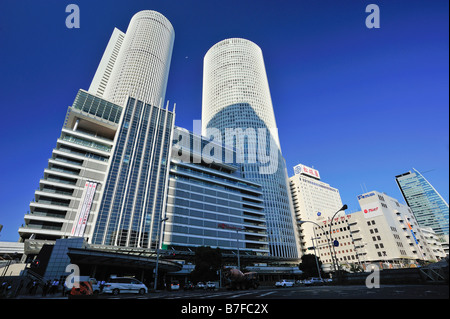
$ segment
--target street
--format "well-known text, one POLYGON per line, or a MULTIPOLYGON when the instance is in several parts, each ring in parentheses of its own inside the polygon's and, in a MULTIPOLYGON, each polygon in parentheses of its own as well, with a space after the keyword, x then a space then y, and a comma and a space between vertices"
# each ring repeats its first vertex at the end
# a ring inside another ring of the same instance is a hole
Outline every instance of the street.
POLYGON ((449 289, 448 285, 382 285, 378 288, 369 289, 365 286, 361 285, 348 285, 346 286, 324 286, 280 288, 264 287, 254 290, 244 290, 234 291, 222 290, 208 291, 204 290, 184 291, 171 291, 151 292, 142 296, 131 294, 124 294, 117 296, 102 294, 97 298, 102 299, 200 299, 252 299, 256 300, 263 299, 281 299, 285 300, 294 299, 449 299, 449 289))

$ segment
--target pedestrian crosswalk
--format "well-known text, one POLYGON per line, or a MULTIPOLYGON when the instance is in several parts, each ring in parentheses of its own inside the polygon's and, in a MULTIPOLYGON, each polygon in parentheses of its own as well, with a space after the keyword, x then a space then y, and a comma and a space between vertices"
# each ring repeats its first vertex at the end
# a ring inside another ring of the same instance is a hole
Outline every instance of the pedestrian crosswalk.
POLYGON ((249 291, 245 290, 243 291, 224 291, 208 292, 204 291, 188 292, 168 293, 158 294, 147 294, 149 295, 138 297, 145 299, 206 299, 212 299, 216 298, 223 299, 249 298, 253 299, 256 298, 268 298, 277 291, 269 290, 253 290, 249 291))

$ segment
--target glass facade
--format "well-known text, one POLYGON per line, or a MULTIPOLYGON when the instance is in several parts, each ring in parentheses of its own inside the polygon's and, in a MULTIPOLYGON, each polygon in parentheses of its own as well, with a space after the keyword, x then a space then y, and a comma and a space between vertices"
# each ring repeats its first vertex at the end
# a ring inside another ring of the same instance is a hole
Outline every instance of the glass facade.
POLYGON ((90 94, 83 90, 79 90, 77 95, 72 106, 73 108, 90 114, 98 117, 118 124, 120 120, 122 109, 122 107, 90 94))
POLYGON ((93 244, 149 248, 155 248, 158 241, 159 229, 163 211, 165 191, 167 186, 168 171, 168 161, 173 129, 174 113, 129 97, 126 106, 114 149, 110 167, 92 241, 93 244))
POLYGON ((69 256, 67 255, 68 251, 68 248, 82 248, 84 244, 84 238, 78 238, 58 239, 53 247, 52 251, 47 267, 45 271, 44 280, 52 280, 56 279, 60 280, 64 280, 66 276, 70 274, 66 272, 66 268, 71 262, 69 256))
POLYGON ((238 158, 242 164, 243 178, 261 185, 262 189, 265 215, 271 256, 283 258, 298 258, 299 250, 298 237, 294 220, 294 213, 290 197, 287 172, 284 158, 282 157, 274 113, 261 49, 254 43, 245 39, 234 38, 224 40, 214 45, 205 55, 204 64, 202 119, 202 134, 209 138, 212 133, 219 131, 223 141, 229 146, 235 148, 239 154, 238 158))
POLYGON ((448 204, 425 178, 417 170, 413 169, 413 171, 400 175, 396 176, 396 180, 399 187, 406 202, 413 212, 418 222, 421 227, 431 227, 437 235, 449 235, 449 208, 448 204))
MULTIPOLYGON (((239 247, 243 254, 258 255, 268 255, 269 251, 267 239, 267 233, 261 187, 257 184, 246 180, 242 178, 241 164, 233 163, 225 163, 208 159, 206 154, 200 158, 194 157, 212 142, 199 136, 176 129, 174 133, 174 146, 170 168, 170 177, 167 204, 167 215, 169 219, 166 223, 163 242, 165 247, 180 250, 201 246, 218 247, 223 250, 234 251, 239 247), (189 143, 181 145, 180 139, 189 139, 189 143)), ((221 149, 223 157, 226 152, 235 152, 216 143, 217 149, 221 149)))

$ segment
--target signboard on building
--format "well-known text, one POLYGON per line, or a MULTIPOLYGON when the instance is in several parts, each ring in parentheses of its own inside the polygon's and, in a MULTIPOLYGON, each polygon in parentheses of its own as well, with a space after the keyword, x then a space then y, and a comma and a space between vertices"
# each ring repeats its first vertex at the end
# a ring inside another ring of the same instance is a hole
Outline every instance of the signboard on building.
POLYGON ((299 174, 310 176, 312 177, 320 180, 320 175, 318 171, 318 170, 311 168, 301 164, 298 165, 294 167, 294 173, 297 175, 301 175, 299 174))
POLYGON ((361 208, 364 214, 364 217, 368 219, 368 218, 372 218, 374 217, 383 215, 383 211, 382 210, 378 205, 378 203, 372 203, 367 205, 361 206, 361 208))
POLYGON ((373 192, 369 193, 360 195, 357 196, 358 200, 359 200, 370 197, 375 195, 375 193, 373 192))
POLYGON ((90 182, 86 181, 85 186, 82 197, 82 202, 81 202, 78 210, 77 217, 73 226, 71 233, 72 236, 79 237, 83 237, 84 233, 90 212, 97 185, 98 184, 94 182, 90 182))

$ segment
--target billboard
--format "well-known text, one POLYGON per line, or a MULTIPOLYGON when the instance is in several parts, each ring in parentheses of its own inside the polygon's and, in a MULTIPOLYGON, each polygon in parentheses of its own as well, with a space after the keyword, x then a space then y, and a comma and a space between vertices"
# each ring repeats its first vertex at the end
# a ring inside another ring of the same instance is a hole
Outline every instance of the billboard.
POLYGON ((312 177, 320 180, 320 176, 319 171, 301 164, 298 165, 294 167, 294 172, 296 175, 299 174, 310 176, 312 177))
POLYGON ((75 237, 83 237, 85 229, 90 212, 97 185, 98 184, 94 182, 90 182, 86 181, 84 191, 83 189, 82 201, 79 207, 76 219, 71 232, 71 235, 75 237))
POLYGON ((374 217, 383 215, 383 211, 382 211, 381 207, 378 206, 378 203, 372 203, 365 205, 361 206, 361 208, 364 214, 364 217, 368 219, 368 218, 372 218, 374 217))

